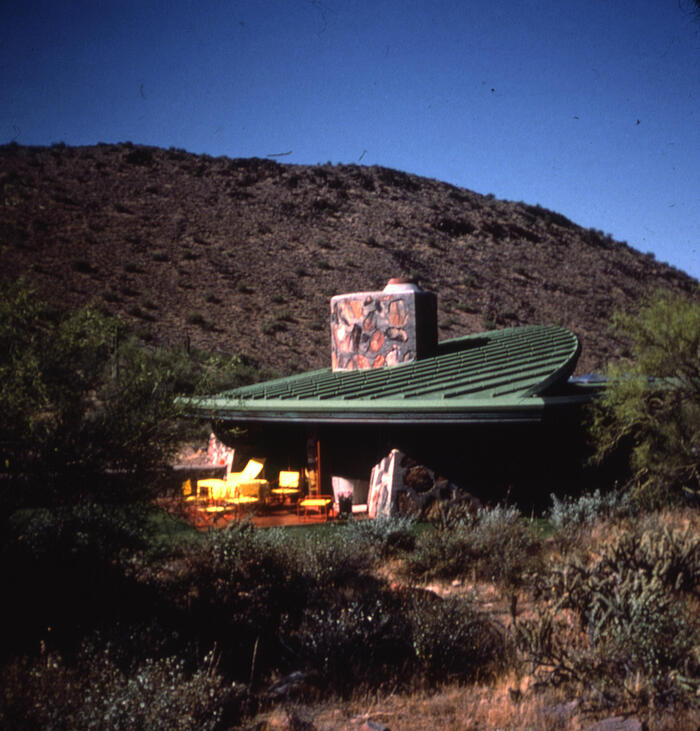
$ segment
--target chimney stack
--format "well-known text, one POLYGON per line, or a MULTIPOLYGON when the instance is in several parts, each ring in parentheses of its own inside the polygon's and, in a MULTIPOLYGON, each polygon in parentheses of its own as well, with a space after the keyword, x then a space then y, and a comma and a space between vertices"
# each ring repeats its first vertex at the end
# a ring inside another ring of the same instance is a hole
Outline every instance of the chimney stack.
POLYGON ((437 349, 437 297, 434 293, 422 290, 414 281, 406 278, 392 278, 382 291, 359 292, 334 296, 331 300, 332 370, 356 370, 398 365, 434 355, 437 349))

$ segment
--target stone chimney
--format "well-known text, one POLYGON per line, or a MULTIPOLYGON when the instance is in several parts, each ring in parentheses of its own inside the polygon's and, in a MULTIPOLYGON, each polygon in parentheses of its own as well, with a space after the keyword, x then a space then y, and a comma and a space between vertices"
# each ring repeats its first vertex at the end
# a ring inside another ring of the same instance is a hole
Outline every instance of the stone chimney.
POLYGON ((434 293, 422 290, 413 280, 402 278, 391 279, 382 291, 359 292, 334 296, 331 300, 332 370, 355 370, 398 365, 434 355, 437 348, 437 297, 434 293))

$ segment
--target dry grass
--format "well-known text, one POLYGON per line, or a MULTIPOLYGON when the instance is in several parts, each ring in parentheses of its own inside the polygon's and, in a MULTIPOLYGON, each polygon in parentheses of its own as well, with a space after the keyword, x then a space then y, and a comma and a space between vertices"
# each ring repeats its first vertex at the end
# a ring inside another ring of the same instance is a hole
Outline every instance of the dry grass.
MULTIPOLYGON (((555 687, 539 683, 523 657, 514 669, 489 684, 447 685, 408 692, 361 694, 350 700, 333 700, 305 706, 280 707, 257 716, 246 728, 271 729, 303 728, 294 724, 294 720, 313 724, 304 728, 332 731, 360 728, 368 721, 383 724, 392 731, 438 728, 445 731, 479 729, 586 729, 597 721, 615 716, 634 716, 651 729, 682 731, 700 728, 700 708, 661 708, 626 705, 613 707, 588 702, 595 697, 588 686, 571 682, 555 687)), ((700 529, 699 511, 671 509, 644 517, 633 522, 600 521, 574 532, 574 539, 568 543, 564 553, 584 559, 592 559, 604 546, 626 531, 643 531, 669 527, 680 531, 700 529)), ((506 630, 510 625, 511 591, 488 583, 466 579, 431 583, 419 587, 442 597, 469 595, 480 608, 498 621, 506 630)), ((406 585, 399 561, 395 559, 381 566, 380 575, 397 588, 406 585)), ((534 617, 537 604, 527 591, 518 594, 518 616, 520 620, 534 617)), ((561 543, 548 541, 548 559, 561 560, 561 543)), ((580 631, 571 623, 571 642, 580 631)))
MULTIPOLYGON (((625 713, 619 709, 591 712, 578 702, 570 689, 536 690, 529 688, 530 679, 509 676, 492 685, 446 686, 434 690, 408 694, 368 695, 345 702, 330 701, 315 705, 280 707, 257 716, 245 727, 271 731, 294 728, 291 718, 309 723, 318 731, 346 731, 360 728, 368 721, 386 725, 392 731, 415 731, 419 729, 439 729, 443 731, 471 731, 491 729, 545 729, 549 731, 586 729, 598 720, 625 713)), ((636 716, 656 731, 696 731, 700 723, 700 711, 684 710, 660 713, 648 717, 636 716)))

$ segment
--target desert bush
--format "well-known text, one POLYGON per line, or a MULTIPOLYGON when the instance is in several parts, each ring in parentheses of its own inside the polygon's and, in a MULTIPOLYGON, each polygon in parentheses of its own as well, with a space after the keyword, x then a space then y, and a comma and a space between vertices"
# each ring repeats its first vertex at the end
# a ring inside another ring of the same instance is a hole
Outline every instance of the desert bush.
POLYGON ((400 681, 400 670, 410 667, 412 656, 410 637, 406 621, 402 620, 399 603, 390 593, 379 591, 373 583, 371 592, 366 589, 349 600, 316 602, 305 608, 296 626, 284 626, 285 643, 291 650, 294 663, 316 674, 324 689, 344 696, 362 687, 380 687, 400 681))
POLYGON ((415 522, 411 517, 380 517, 373 520, 350 521, 345 528, 345 531, 367 546, 366 550, 370 549, 376 551, 377 555, 385 558, 406 551, 411 551, 416 547, 415 522))
POLYGON ((320 586, 341 587, 356 578, 367 576, 375 561, 376 555, 370 542, 362 533, 344 526, 329 535, 310 535, 299 547, 299 556, 304 562, 304 572, 312 581, 320 586))
POLYGON ((696 591, 700 574, 698 567, 700 540, 695 533, 666 531, 625 532, 601 548, 599 557, 588 563, 572 557, 553 567, 536 581, 537 593, 545 604, 536 620, 516 624, 517 640, 537 672, 550 682, 576 681, 596 690, 599 700, 609 702, 659 703, 680 700, 691 701, 700 688, 700 628, 688 602, 689 595, 696 591))
POLYGON ((4 669, 4 680, 0 698, 0 724, 3 728, 24 729, 156 729, 185 731, 220 728, 225 712, 231 721, 237 716, 244 696, 243 690, 236 687, 226 687, 216 671, 213 656, 209 654, 194 672, 187 672, 183 662, 175 657, 147 661, 126 671, 115 663, 109 651, 85 647, 74 663, 67 664, 59 655, 47 653, 37 660, 19 660, 4 669))
POLYGON ((471 513, 465 506, 461 511, 459 507, 442 517, 436 530, 426 531, 419 536, 415 551, 405 557, 405 569, 411 577, 424 579, 449 579, 468 576, 509 586, 518 586, 534 571, 538 568, 541 560, 541 543, 515 507, 500 507, 484 509, 471 513))
POLYGON ((136 470, 146 473, 163 464, 168 455, 179 408, 173 401, 173 381, 166 354, 145 350, 128 334, 123 323, 90 306, 70 313, 56 311, 40 301, 32 290, 21 282, 4 288, 0 300, 0 403, 4 416, 0 432, 5 457, 0 467, 6 486, 1 498, 11 505, 37 501, 67 502, 103 484, 115 484, 117 475, 136 470))
POLYGON ((586 493, 576 498, 566 496, 559 498, 554 494, 550 495, 552 506, 546 515, 550 522, 557 530, 562 530, 580 527, 587 524, 591 524, 602 519, 609 520, 614 520, 630 516, 634 512, 634 507, 628 493, 613 491, 604 494, 598 489, 591 493, 586 493))
POLYGON ((282 529, 257 530, 246 522, 209 536, 206 544, 190 562, 189 586, 171 586, 171 595, 191 597, 183 615, 189 633, 202 646, 209 647, 215 644, 221 649, 222 668, 234 678, 246 681, 254 674, 256 679, 265 677, 279 667, 285 667, 294 661, 284 637, 300 624, 309 607, 323 607, 342 591, 348 597, 353 587, 361 586, 364 580, 363 569, 371 560, 360 551, 352 550, 341 534, 321 538, 293 536, 282 529))
POLYGON ((422 679, 465 678, 492 671, 504 644, 493 639, 502 635, 466 602, 442 612, 431 605, 442 600, 435 596, 417 598, 409 591, 396 591, 371 573, 378 556, 390 547, 396 535, 405 536, 408 523, 389 521, 373 530, 352 525, 335 527, 328 531, 298 534, 280 529, 260 530, 245 522, 206 538, 206 545, 190 558, 190 569, 185 583, 176 582, 166 590, 181 609, 180 633, 190 646, 219 647, 221 672, 239 681, 261 683, 278 675, 301 671, 315 678, 315 685, 342 696, 361 688, 411 684, 422 679), (449 638, 460 642, 456 648, 449 638))
POLYGON ((478 677, 483 679, 498 672, 508 664, 511 651, 503 629, 476 608, 470 598, 458 597, 443 599, 414 599, 409 615, 412 643, 416 661, 421 672, 429 682, 450 680, 462 681, 478 677))
POLYGON ((64 650, 74 650, 88 632, 113 626, 127 617, 141 619, 155 608, 150 592, 131 577, 125 567, 128 558, 145 549, 148 543, 145 506, 125 506, 96 503, 80 503, 73 505, 24 511, 13 515, 6 525, 0 545, 0 580, 4 586, 13 588, 4 598, 3 651, 35 651, 41 642, 64 650))
POLYGON ((272 377, 268 370, 259 367, 247 357, 237 354, 229 355, 197 349, 178 348, 168 351, 168 360, 173 380, 173 389, 176 393, 190 395, 199 395, 216 393, 252 383, 260 378, 272 377))
POLYGON ((469 600, 455 598, 444 600, 428 592, 393 592, 380 582, 369 580, 358 586, 349 599, 341 594, 322 602, 314 601, 305 609, 298 625, 288 630, 283 644, 293 649, 293 661, 314 674, 325 689, 343 695, 365 688, 394 687, 449 681, 461 682, 494 674, 506 664, 508 656, 504 631, 485 615, 479 612, 469 600))
POLYGON ((263 334, 267 335, 271 335, 277 332, 284 332, 288 330, 288 326, 285 321, 275 319, 275 320, 264 322, 261 329, 263 334))

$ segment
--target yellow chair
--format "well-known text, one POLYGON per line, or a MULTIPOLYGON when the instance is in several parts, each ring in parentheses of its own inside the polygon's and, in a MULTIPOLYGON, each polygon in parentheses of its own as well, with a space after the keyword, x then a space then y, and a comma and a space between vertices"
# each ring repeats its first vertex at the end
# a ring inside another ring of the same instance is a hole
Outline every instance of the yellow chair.
POLYGON ((265 460, 257 458, 249 460, 245 468, 240 472, 231 472, 226 479, 208 478, 197 481, 197 498, 198 500, 205 489, 209 500, 223 500, 229 497, 233 497, 236 486, 242 483, 251 481, 258 477, 264 466, 265 460))
POLYGON ((280 471, 277 483, 277 487, 271 489, 271 493, 283 502, 288 498, 292 498, 300 494, 300 472, 288 470, 289 471, 280 471))
POLYGON ((183 498, 186 502, 190 502, 196 499, 193 489, 191 480, 189 478, 182 483, 182 492, 183 498))

